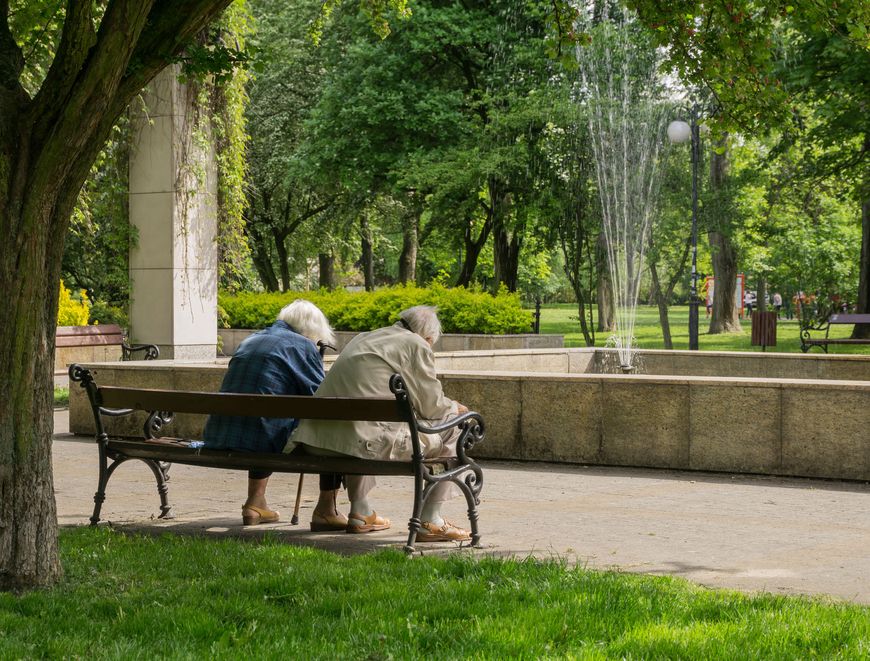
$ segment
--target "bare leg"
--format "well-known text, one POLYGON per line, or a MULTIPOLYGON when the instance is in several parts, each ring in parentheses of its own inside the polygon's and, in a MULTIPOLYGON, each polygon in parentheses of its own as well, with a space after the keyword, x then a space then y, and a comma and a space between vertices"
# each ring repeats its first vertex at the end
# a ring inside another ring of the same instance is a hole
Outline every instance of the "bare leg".
POLYGON ((264 509, 269 509, 265 497, 265 493, 269 478, 255 479, 248 478, 248 496, 244 507, 252 506, 264 509))
POLYGON ((338 490, 324 490, 319 492, 319 498, 314 510, 315 513, 321 516, 338 516, 337 503, 336 504, 338 490))

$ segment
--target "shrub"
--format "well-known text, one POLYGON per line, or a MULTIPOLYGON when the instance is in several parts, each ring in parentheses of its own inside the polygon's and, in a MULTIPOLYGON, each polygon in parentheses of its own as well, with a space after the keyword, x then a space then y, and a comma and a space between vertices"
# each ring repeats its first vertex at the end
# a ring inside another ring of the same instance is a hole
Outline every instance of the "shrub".
POLYGON ((62 279, 60 282, 60 291, 58 307, 58 313, 57 326, 84 326, 88 324, 89 312, 91 304, 84 289, 78 292, 78 298, 74 298, 71 291, 65 287, 62 279))
POLYGON ((111 305, 101 300, 95 300, 91 306, 89 316, 89 324, 115 324, 124 329, 129 329, 129 319, 127 313, 123 308, 111 305))
POLYGON ((522 309, 519 295, 501 291, 495 296, 482 291, 459 288, 450 289, 438 284, 425 288, 410 286, 397 286, 369 292, 350 293, 344 290, 305 292, 220 294, 219 305, 224 310, 230 328, 262 328, 271 324, 282 307, 298 297, 310 300, 322 310, 336 330, 349 331, 366 331, 392 324, 396 321, 401 310, 417 305, 435 305, 445 333, 515 334, 530 332, 531 312, 522 309))

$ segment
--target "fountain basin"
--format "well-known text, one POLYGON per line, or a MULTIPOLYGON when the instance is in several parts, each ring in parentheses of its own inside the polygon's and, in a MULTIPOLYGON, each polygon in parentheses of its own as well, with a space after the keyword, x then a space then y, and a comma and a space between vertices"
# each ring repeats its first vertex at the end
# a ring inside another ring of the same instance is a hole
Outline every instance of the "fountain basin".
MULTIPOLYGON (((478 448, 477 456, 485 458, 767 474, 861 480, 870 480, 870 356, 848 355, 829 356, 800 354, 642 351, 637 356, 641 374, 622 374, 612 352, 598 349, 557 349, 549 350, 438 353, 437 362, 446 393, 485 415, 488 440, 478 448)), ((93 364, 98 383, 189 390, 217 390, 226 366, 226 359, 204 364, 163 361, 93 364)), ((72 388, 70 424, 74 433, 94 433, 91 412, 81 389, 72 388)), ((180 416, 168 434, 196 437, 204 423, 203 416, 180 416)), ((141 435, 141 423, 113 429, 113 433, 141 435)))

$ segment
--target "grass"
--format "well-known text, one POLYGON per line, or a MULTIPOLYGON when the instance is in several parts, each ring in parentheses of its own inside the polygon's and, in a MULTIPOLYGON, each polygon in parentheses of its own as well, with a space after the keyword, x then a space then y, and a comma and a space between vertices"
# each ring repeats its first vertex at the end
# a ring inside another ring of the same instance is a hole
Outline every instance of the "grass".
POLYGON ((58 408, 67 407, 69 404, 69 388, 56 386, 54 388, 54 407, 58 408))
MULTIPOLYGON (((565 335, 565 346, 585 346, 579 324, 576 304, 557 304, 541 307, 541 332, 565 335)), ((743 333, 735 333, 710 335, 706 332, 709 325, 705 310, 700 308, 699 350, 716 351, 761 351, 761 347, 751 347, 751 326, 748 319, 742 322, 743 333)), ((664 349, 664 344, 657 308, 653 306, 638 306, 635 333, 638 347, 646 349, 664 349)), ((777 324, 777 345, 767 350, 778 352, 800 352, 800 329, 796 319, 788 320, 781 318, 777 324)), ((677 306, 670 309, 669 317, 674 349, 688 349, 688 306, 677 306)), ((830 346, 829 353, 851 353, 870 354, 870 345, 853 346, 830 346)), ((833 326, 830 333, 831 338, 849 337, 852 331, 852 325, 833 326)), ((608 333, 596 332, 596 346, 604 346, 608 333)), ((815 348, 811 353, 820 353, 821 349, 815 348)), ((816 332, 815 336, 822 337, 823 333, 816 332)))
POLYGON ((127 535, 108 528, 74 528, 61 531, 60 544, 66 576, 57 587, 22 595, 0 594, 0 658, 160 658, 451 659, 455 658, 506 659, 570 658, 583 659, 742 659, 866 659, 870 653, 870 608, 805 598, 712 591, 675 578, 588 571, 553 562, 452 557, 407 559, 397 551, 347 557, 271 541, 259 542, 166 535, 159 538, 127 535))

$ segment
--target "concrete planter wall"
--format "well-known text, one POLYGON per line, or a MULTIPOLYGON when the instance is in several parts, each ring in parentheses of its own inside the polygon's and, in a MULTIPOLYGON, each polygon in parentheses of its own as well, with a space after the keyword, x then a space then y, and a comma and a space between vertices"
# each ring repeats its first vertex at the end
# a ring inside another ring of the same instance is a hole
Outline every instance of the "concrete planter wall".
MULTIPOLYGON (((479 457, 489 458, 737 472, 862 480, 870 480, 870 356, 809 356, 798 354, 727 354, 715 352, 643 352, 640 358, 645 369, 672 368, 706 372, 721 368, 725 376, 646 374, 642 375, 600 374, 615 364, 611 352, 586 349, 551 349, 532 351, 485 351, 438 354, 437 364, 446 393, 485 415, 488 439, 476 451, 479 457), (770 376, 785 371, 805 378, 770 376), (728 372, 753 372, 753 377, 728 372)), ((180 364, 168 361, 94 365, 97 383, 189 390, 218 390, 227 359, 201 364, 180 364)), ((93 433, 93 419, 82 390, 72 387, 70 425, 75 433, 93 433)), ((203 416, 179 416, 167 434, 197 438, 204 423, 203 416)), ((114 433, 141 436, 141 420, 113 429, 114 433)))
MULTIPOLYGON (((475 350, 538 349, 564 347, 564 338, 560 335, 542 335, 530 334, 508 335, 458 334, 444 334, 436 345, 434 350, 449 352, 475 350)), ((219 329, 218 334, 222 341, 222 354, 226 356, 232 355, 242 340, 257 331, 250 329, 219 329)), ((358 332, 336 331, 337 351, 328 353, 338 353, 358 332)))

